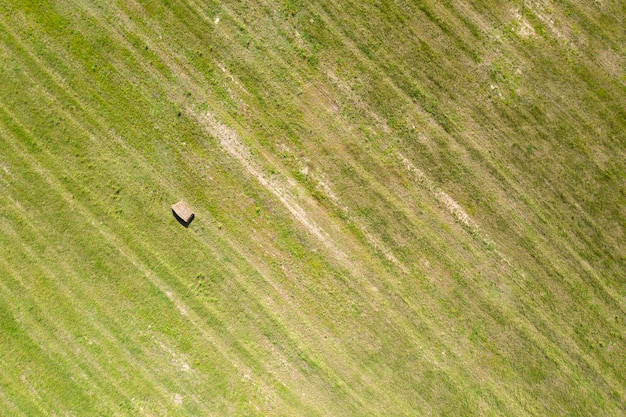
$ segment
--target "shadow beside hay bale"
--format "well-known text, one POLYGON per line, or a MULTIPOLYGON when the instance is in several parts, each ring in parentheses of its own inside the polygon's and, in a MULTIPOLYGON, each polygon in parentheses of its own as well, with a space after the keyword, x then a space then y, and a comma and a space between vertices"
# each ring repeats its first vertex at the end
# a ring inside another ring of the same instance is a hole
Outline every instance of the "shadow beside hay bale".
POLYGON ((176 220, 182 225, 187 228, 191 223, 195 217, 195 215, 193 214, 189 217, 188 221, 185 220, 178 216, 178 215, 174 209, 172 209, 172 213, 176 220))
POLYGON ((188 227, 193 220, 195 216, 191 208, 182 200, 171 206, 172 212, 174 216, 180 224, 184 226, 184 227, 188 227))

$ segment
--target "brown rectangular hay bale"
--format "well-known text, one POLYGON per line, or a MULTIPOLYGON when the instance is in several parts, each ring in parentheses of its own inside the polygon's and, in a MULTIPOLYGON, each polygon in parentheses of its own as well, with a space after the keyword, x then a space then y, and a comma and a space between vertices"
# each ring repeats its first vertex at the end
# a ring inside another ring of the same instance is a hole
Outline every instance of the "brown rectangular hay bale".
POLYGON ((186 223, 188 223, 194 218, 194 214, 190 207, 182 200, 170 206, 172 209, 176 216, 182 220, 186 223))

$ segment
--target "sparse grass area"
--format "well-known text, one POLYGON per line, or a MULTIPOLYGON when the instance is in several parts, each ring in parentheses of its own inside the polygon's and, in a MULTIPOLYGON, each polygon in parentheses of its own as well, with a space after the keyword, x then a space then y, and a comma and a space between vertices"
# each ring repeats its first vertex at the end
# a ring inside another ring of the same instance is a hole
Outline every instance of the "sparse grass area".
POLYGON ((0 415, 543 415, 613 416, 625 413, 626 211, 626 59, 625 6, 618 2, 434 2, 306 2, 95 1, 15 2, 0 7, 0 415), (169 205, 182 198, 194 208, 197 217, 186 230, 171 216, 169 205))

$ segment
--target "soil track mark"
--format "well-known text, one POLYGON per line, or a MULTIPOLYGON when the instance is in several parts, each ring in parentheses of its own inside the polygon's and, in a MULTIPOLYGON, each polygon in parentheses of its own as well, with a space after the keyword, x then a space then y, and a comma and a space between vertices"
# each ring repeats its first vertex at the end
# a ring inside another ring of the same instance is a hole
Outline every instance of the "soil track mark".
POLYGON ((252 176, 256 178, 263 187, 270 191, 305 228, 311 234, 338 260, 344 264, 350 264, 353 271, 357 269, 342 250, 337 245, 326 231, 321 228, 318 224, 297 201, 296 195, 306 195, 305 191, 301 190, 295 181, 282 181, 272 178, 268 178, 264 175, 260 164, 255 161, 250 151, 235 131, 217 121, 214 115, 208 112, 199 118, 207 132, 218 139, 225 151, 239 162, 252 176))

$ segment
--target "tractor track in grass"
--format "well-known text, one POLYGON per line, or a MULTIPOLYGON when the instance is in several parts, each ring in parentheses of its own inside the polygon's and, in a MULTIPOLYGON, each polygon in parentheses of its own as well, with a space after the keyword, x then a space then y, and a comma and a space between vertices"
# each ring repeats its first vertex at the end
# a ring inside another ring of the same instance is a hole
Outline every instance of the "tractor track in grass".
MULTIPOLYGON (((117 143, 126 153, 130 153, 136 161, 144 161, 141 155, 118 138, 113 138, 109 136, 109 139, 116 139, 111 143, 117 143)), ((80 129, 85 131, 85 133, 91 136, 92 134, 88 129, 79 122, 70 114, 60 109, 57 110, 60 111, 77 125, 80 129)), ((162 183, 161 185, 170 190, 174 188, 172 185, 164 182, 163 178, 153 173, 152 178, 157 181, 162 183)), ((182 314, 189 314, 190 309, 173 299, 179 310, 182 314)), ((85 113, 90 114, 87 106, 81 103, 77 99, 76 103, 85 113)), ((159 286, 169 298, 175 297, 172 291, 161 286, 159 286)), ((101 222, 94 218, 91 223, 96 227, 100 226, 101 222)), ((74 98, 75 97, 70 91, 69 87, 65 87, 64 92, 74 98)), ((108 132, 111 130, 104 126, 100 126, 100 132, 108 132)), ((71 196, 66 193, 65 194, 66 201, 70 202, 71 196)), ((144 165, 147 171, 151 172, 146 161, 144 165)), ((118 249, 122 252, 133 253, 123 249, 118 249)), ((231 248, 237 247, 231 243, 230 244, 231 248)), ((48 96, 52 101, 52 96, 48 96)), ((244 282, 243 279, 238 282, 244 282)), ((111 240, 110 235, 108 240, 111 240)), ((93 122, 95 123, 95 116, 93 122)), ((259 297, 255 295, 254 297, 259 297)))
MULTIPOLYGON (((405 330, 408 330, 408 328, 405 328, 405 330)), ((186 312, 186 309, 185 310, 186 312)), ((403 325, 403 327, 404 327, 404 326, 403 325)))
POLYGON ((145 275, 148 280, 166 296, 186 319, 202 334, 206 341, 211 343, 234 368, 240 371, 246 367, 241 361, 236 359, 230 351, 216 335, 206 326, 202 324, 204 320, 173 291, 171 287, 162 280, 141 261, 134 256, 134 252, 124 243, 96 217, 85 207, 77 201, 56 181, 55 176, 22 150, 18 148, 16 144, 11 144, 13 148, 41 177, 68 205, 70 209, 86 219, 102 237, 118 250, 119 254, 145 275))
MULTIPOLYGON (((137 153, 134 149, 130 148, 126 145, 121 140, 117 139, 116 141, 124 150, 129 152, 134 155, 135 159, 139 161, 144 160, 137 153)), ((82 126, 72 115, 66 113, 65 115, 84 131, 85 129, 85 134, 90 134, 86 127, 82 126)), ((85 112, 88 112, 86 106, 81 103, 76 102, 85 112)), ((179 311, 184 312, 189 310, 187 308, 179 305, 179 311)), ((166 292, 170 298, 172 295, 171 291, 166 291, 166 292)), ((174 188, 169 184, 161 184, 170 188, 174 188)), ((69 93, 69 87, 64 90, 71 96, 71 93, 69 93)), ((158 178, 154 174, 154 178, 162 181, 162 178, 158 178)), ((104 131, 108 131, 106 128, 102 127, 101 130, 104 131)), ((96 219, 94 226, 99 222, 96 219)), ((236 247, 236 246, 231 243, 231 247, 236 247)))
MULTIPOLYGON (((479 227, 449 195, 442 190, 437 188, 435 184, 424 184, 424 178, 417 174, 416 182, 426 185, 425 189, 430 189, 431 196, 443 206, 459 223, 464 225, 472 233, 478 233, 477 237, 487 248, 497 248, 497 243, 484 233, 480 231, 479 227)), ((339 34, 347 48, 362 65, 375 73, 380 73, 384 74, 385 85, 392 89, 401 97, 408 98, 406 93, 378 62, 365 55, 359 48, 328 16, 326 10, 313 6, 331 30, 339 34)), ((549 332, 545 333, 537 329, 529 318, 525 318, 524 322, 527 330, 541 335, 543 340, 554 346, 562 347, 561 343, 568 339, 561 330, 566 327, 565 321, 559 324, 551 322, 542 312, 540 306, 528 304, 533 314, 549 332), (560 338, 553 337, 559 334, 565 336, 560 338)), ((599 367, 595 366, 595 362, 588 352, 583 351, 580 346, 569 343, 564 351, 574 352, 572 358, 576 361, 584 361, 598 376, 603 375, 599 367)), ((497 257, 513 271, 513 275, 519 283, 525 283, 524 271, 511 263, 506 255, 496 249, 497 257)), ((602 289, 617 305, 622 306, 617 295, 601 281, 598 281, 602 289)), ((433 117, 425 112, 421 108, 417 110, 419 115, 434 122, 433 117)), ((515 188, 512 180, 505 176, 503 184, 515 188)), ((469 143, 458 143, 465 150, 471 150, 473 145, 469 143)), ((615 387, 620 384, 612 377, 610 386, 615 387)), ((400 165, 405 165, 402 157, 400 157, 400 165)), ((491 170, 497 170, 496 166, 491 166, 491 170)), ((572 367, 569 374, 574 376, 572 367)), ((415 176, 415 170, 409 169, 415 176)), ((572 252, 571 247, 568 246, 568 251, 572 252)), ((519 195, 525 194, 518 191, 519 195)))
MULTIPOLYGON (((68 334, 63 334, 66 330, 63 321, 48 315, 44 317, 36 317, 29 313, 21 311, 15 313, 16 321, 24 330, 29 339, 44 352, 54 355, 55 364, 60 365, 58 360, 62 359, 63 367, 68 370, 77 383, 89 391, 95 393, 105 402, 112 404, 118 403, 122 399, 131 399, 131 394, 120 387, 121 374, 115 378, 95 357, 87 352, 82 345, 76 342, 69 342, 75 338, 68 334), (43 325, 38 322, 45 317, 47 323, 55 323, 43 325)), ((11 263, 0 255, 0 262, 8 275, 3 276, 4 282, 0 283, 2 290, 2 297, 14 305, 19 305, 18 300, 22 303, 29 302, 38 307, 41 311, 45 311, 53 299, 39 300, 27 296, 31 289, 26 286, 20 273, 11 269, 11 263), (7 282, 10 278, 21 287, 19 297, 8 287, 7 282)), ((47 271, 38 271, 31 267, 31 271, 38 272, 46 278, 58 281, 58 277, 47 271)), ((52 357, 48 356, 47 360, 52 361, 52 357)))
MULTIPOLYGON (((192 108, 186 110, 195 117, 202 126, 206 127, 211 135, 219 139, 220 143, 230 156, 239 161, 242 166, 279 200, 298 221, 314 236, 319 240, 336 259, 348 266, 351 271, 356 271, 360 268, 350 260, 338 243, 334 242, 329 232, 311 217, 311 213, 319 211, 312 209, 316 206, 311 198, 305 198, 308 194, 295 180, 285 173, 286 180, 266 175, 264 165, 273 165, 267 155, 263 154, 260 158, 255 158, 236 132, 229 127, 219 122, 216 116, 210 112, 202 114, 196 114, 192 108), (267 163, 263 164, 256 159, 262 159, 267 163)), ((357 225, 362 231, 370 247, 376 252, 381 253, 404 274, 408 273, 408 268, 397 259, 389 248, 385 246, 381 240, 368 231, 361 222, 355 220, 357 225)), ((246 95, 249 94, 245 88, 223 65, 218 63, 219 67, 226 73, 235 87, 246 95)), ((224 7, 225 14, 235 21, 245 26, 245 22, 241 21, 234 12, 224 7)), ((290 67, 288 63, 281 57, 269 51, 274 61, 279 62, 285 67, 290 67)), ((212 21, 196 3, 195 11, 208 22, 212 21)), ((183 64, 178 59, 176 64, 184 66, 184 71, 175 72, 193 74, 193 70, 183 64)), ((189 86, 198 85, 199 76, 196 74, 193 81, 189 86)), ((329 225, 331 219, 325 218, 324 223, 329 225)))
MULTIPOLYGON (((83 279, 74 272, 71 267, 63 264, 63 278, 44 266, 39 265, 40 270, 50 283, 54 283, 57 289, 66 299, 69 305, 73 305, 79 300, 92 300, 99 305, 99 297, 89 292, 84 293, 79 296, 76 292, 80 289, 85 290, 83 279), (64 282, 69 279, 73 283, 72 290, 64 282), (81 296, 87 294, 91 297, 81 296)), ((110 352, 117 352, 112 359, 120 355, 133 367, 134 371, 144 375, 145 380, 158 392, 162 395, 167 394, 153 374, 148 373, 144 364, 138 364, 132 355, 124 345, 120 343, 110 331, 96 322, 88 321, 100 335, 99 341, 105 340, 111 345, 110 352)), ((35 169, 57 194, 61 198, 72 208, 85 216, 87 211, 82 212, 75 200, 66 192, 58 188, 51 178, 51 174, 33 160, 26 160, 29 166, 35 169)), ((91 356, 83 349, 80 357, 87 360, 88 365, 94 369, 93 374, 106 378, 109 374, 100 364, 96 357, 91 356)), ((35 236, 41 236, 41 243, 45 244, 44 235, 36 232, 46 231, 50 226, 43 223, 38 223, 36 228, 22 213, 21 217, 31 230, 35 236)), ((22 251, 33 261, 32 265, 38 265, 37 256, 26 246, 22 246, 22 251)), ((101 231, 102 225, 93 216, 86 217, 90 222, 102 234, 106 233, 101 231)), ((119 325, 114 318, 113 311, 102 315, 117 327, 119 325)), ((121 389, 116 380, 106 379, 107 390, 113 387, 121 389)), ((76 311, 88 311, 94 307, 84 304, 80 304, 76 307, 76 311)), ((66 331, 65 327, 55 325, 58 333, 66 331)), ((126 399, 130 399, 130 392, 121 391, 126 399)), ((81 345, 75 345, 74 351, 81 351, 81 345)), ((121 253, 125 251, 124 247, 115 246, 121 253)), ((71 335, 66 335, 65 341, 73 340, 71 335)), ((19 281, 22 286, 26 285, 22 277, 19 281)), ((137 340, 134 336, 128 335, 129 340, 137 340)), ((58 320, 47 320, 51 323, 58 323, 58 320)), ((41 301, 36 303, 45 306, 45 302, 41 301)), ((104 235, 111 243, 110 235, 104 235)), ((63 354, 63 350, 59 350, 57 354, 63 354)), ((74 363, 70 357, 68 364, 74 363)), ((51 341, 48 346, 54 346, 51 341)), ((5 259, 5 264, 9 265, 5 259)))
MULTIPOLYGON (((268 169, 283 166, 254 139, 247 145, 249 130, 226 115, 228 111, 218 105, 209 113, 188 104, 182 94, 188 91, 212 104, 218 100, 209 92, 203 91, 203 77, 192 64, 185 62, 184 55, 169 38, 162 42, 160 37, 150 36, 151 26, 147 32, 129 19, 130 14, 123 4, 112 5, 111 9, 125 22, 125 28, 112 24, 99 8, 82 4, 83 9, 96 19, 96 26, 107 29, 107 36, 134 55, 139 55, 139 47, 134 42, 138 39, 150 48, 172 74, 166 74, 138 60, 129 63, 122 60, 110 62, 114 71, 139 83, 137 89, 145 99, 150 99, 150 81, 154 81, 169 100, 180 108, 201 128, 219 141, 224 155, 238 164, 238 173, 248 174, 284 208, 291 228, 306 233, 315 249, 320 246, 333 267, 340 271, 346 270, 349 281, 344 287, 354 292, 351 296, 360 301, 376 295, 369 291, 378 281, 388 283, 388 297, 397 297, 385 304, 378 299, 370 305, 390 309, 386 318, 390 334, 402 335, 403 339, 417 346, 427 340, 430 347, 443 346, 448 353, 447 360, 438 356, 432 349, 418 361, 430 364, 430 368, 448 377, 450 381, 462 381, 456 389, 470 392, 469 396, 474 403, 481 401, 477 392, 487 392, 491 400, 497 399, 498 409, 509 414, 539 414, 542 407, 526 404, 533 387, 525 386, 518 392, 510 392, 492 372, 477 376, 469 351, 455 345, 456 333, 440 334, 436 317, 424 317, 415 299, 399 297, 401 286, 408 281, 405 264, 410 262, 410 256, 392 244, 386 245, 382 235, 377 233, 375 228, 356 218, 355 227, 364 235, 357 237, 315 202, 306 190, 287 173, 267 176, 268 169), (365 253, 367 248, 379 255, 376 259, 362 260, 351 255, 365 253), (415 323, 422 318, 428 329, 425 335, 418 332, 415 323), (141 84, 141 75, 132 73, 135 62, 148 81, 141 84), (377 279, 367 275, 381 274, 377 279), (380 263, 387 258, 389 265, 380 263)), ((371 378, 358 363, 359 358, 349 364, 349 370, 343 369, 341 359, 334 361, 328 358, 335 353, 345 359, 354 353, 342 345, 340 337, 334 338, 335 346, 322 342, 318 348, 314 342, 332 334, 326 329, 318 329, 322 319, 314 317, 315 307, 307 312, 298 309, 307 303, 289 296, 289 286, 297 283, 285 284, 272 259, 286 260, 274 246, 264 244, 264 236, 251 236, 240 242, 237 235, 229 234, 214 226, 189 229, 189 234, 195 243, 205 246, 215 258, 234 254, 237 258, 237 266, 229 263, 223 268, 233 279, 229 290, 240 291, 247 305, 244 310, 246 319, 263 323, 270 321, 283 325, 281 347, 263 339, 264 352, 276 352, 276 362, 256 361, 250 373, 250 356, 255 356, 253 352, 230 341, 231 333, 203 333, 203 337, 221 339, 223 348, 242 368, 232 365, 244 378, 257 386, 274 385, 288 374, 271 367, 279 361, 288 361, 288 353, 298 352, 308 361, 322 363, 324 369, 315 374, 325 383, 316 385, 318 398, 325 397, 324 388, 345 382, 349 388, 346 392, 360 410, 366 405, 374 403, 364 390, 353 390, 352 377, 371 378), (269 290, 263 293, 259 281, 269 290), (256 373, 272 375, 265 379, 256 373)), ((149 277, 150 282, 171 301, 173 308, 193 326, 203 326, 202 320, 215 312, 211 306, 191 301, 187 290, 179 290, 185 284, 175 264, 169 265, 165 262, 159 269, 149 266, 163 260, 157 245, 142 241, 131 234, 132 222, 117 218, 102 226, 101 213, 105 204, 96 191, 81 185, 65 186, 60 179, 73 171, 64 165, 63 155, 39 137, 34 140, 44 150, 34 155, 35 169, 46 183, 63 199, 69 210, 77 211, 79 218, 91 223, 95 229, 105 228, 99 235, 110 244, 126 243, 118 250, 136 270, 149 277), (88 203, 76 205, 67 199, 78 188, 88 203)), ((132 127, 121 136, 112 127, 124 126, 98 115, 99 106, 82 97, 80 88, 63 76, 63 71, 88 77, 86 72, 53 42, 50 48, 62 57, 66 66, 61 69, 46 66, 46 59, 38 55, 36 48, 24 41, 16 55, 28 54, 25 77, 53 110, 87 137, 91 137, 100 154, 103 149, 113 157, 122 157, 134 160, 147 179, 174 196, 177 185, 152 166, 149 156, 130 141, 138 132, 132 127), (63 108, 62 103, 79 107, 77 112, 63 108), (45 78, 44 87, 39 84, 45 78)), ((589 347, 576 345, 565 327, 566 319, 557 317, 552 323, 550 313, 542 313, 542 305, 524 297, 523 314, 484 297, 482 284, 472 289, 472 282, 466 282, 461 289, 466 291, 466 300, 477 301, 476 309, 505 317, 516 333, 561 368, 557 384, 569 384, 579 381, 583 367, 587 381, 593 378, 608 387, 593 392, 600 395, 611 392, 623 399, 619 376, 610 372, 619 368, 612 367, 604 376, 589 347)), ((435 203, 429 213, 437 216, 446 215, 445 224, 452 223, 454 236, 462 237, 465 231, 482 246, 470 253, 489 250, 498 265, 497 271, 505 273, 504 279, 525 291, 524 271, 514 266, 516 257, 502 249, 497 248, 483 228, 447 193, 410 161, 411 157, 392 146, 398 167, 403 168, 407 177, 422 193, 408 192, 402 196, 386 189, 384 181, 374 177, 361 162, 346 157, 363 182, 371 185, 382 204, 400 214, 404 225, 417 228, 424 223, 412 209, 412 198, 426 196, 435 203)), ((230 71, 227 64, 217 62, 216 66, 224 72, 231 100, 244 103, 249 92, 237 78, 236 71, 230 71)), ((362 54, 355 42, 335 25, 334 30, 364 67, 376 72, 382 69, 362 54)), ((325 406, 317 404, 309 387, 306 398, 285 400, 291 406, 290 411, 296 412, 304 405, 310 405, 309 410, 319 410, 325 406)), ((40 267, 37 273, 59 280, 61 275, 72 276, 72 266, 64 261, 52 272, 40 267)), ((217 25, 203 5, 184 3, 185 13, 192 11, 212 25, 217 25)), ((235 21, 244 30, 250 29, 250 22, 240 18, 232 9, 225 8, 226 17, 220 27, 235 21)), ((19 30, 12 28, 8 20, 2 20, 0 25, 10 43, 20 41, 19 30)), ((202 156, 194 155, 186 164, 186 175, 205 175, 196 163, 202 161, 202 156)), ((333 189, 325 190, 336 209, 351 216, 344 199, 332 198, 333 189)), ((312 380, 296 368, 296 375, 289 387, 300 386, 312 380)), ((390 405, 407 397, 394 389, 385 401, 390 405)), ((438 410, 425 396, 417 400, 423 407, 420 412, 438 410)), ((574 244, 558 244, 582 263, 574 244)), ((617 307, 623 307, 619 294, 603 285, 617 307)), ((11 175, 0 172, 0 187, 10 187, 11 175)), ((396 93, 402 94, 396 80, 386 74, 386 85, 397 88, 396 93)), ((210 210, 198 207, 199 218, 211 219, 210 210)), ((184 144, 175 139, 171 147, 183 155, 184 144)), ((283 66, 288 65, 280 55, 270 50, 272 56, 283 66)), ((376 380, 361 383, 369 390, 376 390, 376 380)), ((67 299, 75 292, 67 287, 59 287, 67 299)), ((457 267, 452 255, 440 253, 451 265, 457 267)), ((431 247, 444 248, 446 242, 438 235, 439 240, 431 247)), ((601 319, 611 319, 605 309, 601 311, 601 319)), ((98 88, 89 86, 86 91, 97 94, 98 88)), ((418 234, 410 230, 406 238, 416 238, 418 234)), ((293 274, 285 269, 284 276, 293 280, 293 274)), ((175 18, 177 23, 185 24, 179 13, 175 18)), ((461 143, 464 150, 470 149, 473 144, 461 143)), ((16 196, 10 198, 13 205, 19 201, 16 196)), ((600 284, 605 284, 601 277, 594 275, 600 284)), ((506 184, 510 185, 511 177, 505 177, 506 184)), ((324 19, 328 23, 334 22, 326 15, 324 19)), ((110 320, 112 312, 108 310, 106 319, 110 320)), ((90 29, 81 29, 87 37, 90 29)), ((194 402, 199 405, 203 400, 195 398, 194 402)), ((89 294, 84 287, 79 294, 89 294)), ((105 341, 108 335, 99 333, 105 341)), ((43 237, 35 242, 45 243, 43 237)), ((22 253, 28 249, 21 245, 22 253)), ((76 274, 71 280, 81 278, 76 274)), ((230 39, 235 45, 239 40, 230 39)), ((231 36, 231 32, 220 36, 231 36)), ((164 351, 171 352, 166 345, 164 351)), ((174 403, 180 398, 175 395, 174 403)), ((31 252, 28 259, 34 259, 31 252)))
MULTIPOLYGON (((92 222, 93 225, 96 226, 99 224, 99 221, 95 219, 93 219, 92 222)), ((69 194, 68 196, 66 192, 65 195, 65 197, 68 201, 69 203, 69 194)), ((179 310, 183 311, 189 311, 184 307, 179 310)), ((121 249, 119 250, 123 251, 125 250, 121 249)), ((109 240, 111 240, 110 238, 109 236, 109 240)), ((46 173, 42 174, 45 175, 45 174, 46 173)), ((166 292, 167 294, 167 289, 166 292)), ((48 179, 49 181, 49 178, 48 179)))
MULTIPOLYGON (((296 198, 295 196, 306 196, 307 194, 294 180, 288 177, 284 182, 264 174, 265 170, 260 163, 254 160, 250 151, 240 139, 234 130, 218 122, 215 116, 209 112, 199 115, 191 108, 187 108, 187 112, 195 118, 213 136, 219 139, 223 149, 240 164, 281 202, 294 217, 307 229, 309 233, 317 238, 331 255, 342 263, 347 264, 350 270, 355 271, 359 268, 356 264, 352 263, 343 251, 331 237, 329 233, 323 228, 310 216, 311 208, 314 204, 310 199, 300 202, 304 197, 296 198)), ((157 52, 162 61, 178 76, 182 77, 183 84, 199 96, 204 95, 196 86, 200 77, 180 59, 175 59, 174 63, 170 62, 171 58, 162 48, 152 43, 147 37, 141 39, 150 44, 151 49, 157 52)), ((239 90, 246 92, 244 88, 230 73, 226 73, 239 90)), ((132 23, 126 21, 129 26, 129 31, 133 29, 132 23)), ((206 17, 202 11, 197 9, 196 12, 206 17)), ((224 72, 228 71, 218 63, 224 72)), ((236 19, 233 14, 228 13, 231 17, 236 19)), ((267 156, 262 157, 267 161, 267 156)), ((176 101, 181 101, 179 97, 176 101)), ((136 30, 132 31, 137 34, 136 30)))
MULTIPOLYGON (((319 211, 307 192, 292 178, 286 173, 282 173, 286 178, 282 182, 280 178, 266 175, 263 165, 276 166, 266 154, 262 153, 261 158, 255 158, 235 130, 219 122, 215 114, 208 112, 196 116, 200 124, 206 127, 211 135, 219 139, 222 147, 268 190, 274 194, 289 211, 308 231, 320 241, 335 258, 346 265, 353 272, 360 270, 343 251, 348 248, 332 240, 331 235, 312 218, 311 214, 319 211), (266 161, 264 165, 259 159, 266 161)), ((374 252, 380 253, 404 274, 408 274, 408 269, 380 239, 367 230, 366 226, 356 218, 352 218, 358 228, 362 231, 367 243, 374 252)), ((246 95, 250 95, 246 89, 229 71, 228 76, 234 85, 246 95)), ((272 51, 268 51, 274 62, 279 62, 284 68, 289 68, 290 64, 272 51)), ((234 12, 225 7, 223 11, 233 20, 241 25, 246 26, 245 22, 241 21, 234 12)), ((212 20, 196 3, 196 12, 208 22, 212 20)), ((331 229, 335 229, 330 218, 324 218, 323 224, 331 224, 331 229)), ((371 112, 379 123, 384 124, 381 118, 376 113, 371 112)), ((329 197, 341 211, 341 205, 337 205, 336 199, 332 199, 331 192, 329 197)), ((188 109, 192 114, 194 109, 188 109)), ((223 71, 227 70, 220 65, 223 71)), ((363 273, 357 272, 358 276, 363 273)))
MULTIPOLYGON (((265 188, 273 194, 292 215, 312 235, 326 248, 331 255, 353 272, 360 271, 359 267, 352 262, 333 240, 328 232, 320 227, 308 214, 311 210, 305 210, 294 195, 306 196, 307 194, 296 182, 287 178, 287 184, 265 175, 259 163, 254 160, 249 149, 241 140, 235 131, 218 122, 212 114, 206 113, 201 121, 206 128, 208 133, 217 138, 224 149, 234 158, 265 188)), ((305 202, 307 208, 313 205, 312 201, 305 202)))
MULTIPOLYGON (((80 326, 81 332, 95 334, 98 345, 107 353, 116 352, 113 356, 108 355, 107 359, 111 364, 120 354, 124 361, 132 367, 130 372, 141 375, 164 399, 167 392, 162 390, 164 376, 161 372, 147 371, 146 362, 139 362, 129 349, 141 346, 136 335, 131 333, 123 336, 125 341, 123 345, 110 329, 114 329, 119 334, 123 333, 123 326, 116 315, 120 312, 113 310, 110 302, 101 302, 100 297, 86 282, 85 277, 81 277, 64 259, 68 253, 61 254, 48 245, 55 234, 55 229, 48 224, 34 221, 38 217, 33 215, 29 206, 28 211, 17 209, 14 218, 20 218, 23 225, 21 233, 27 228, 31 230, 31 235, 38 237, 28 240, 31 245, 41 244, 46 247, 46 256, 56 258, 60 271, 55 271, 37 261, 39 257, 26 245, 21 245, 21 249, 27 259, 31 260, 32 268, 38 267, 41 273, 32 275, 45 277, 47 283, 53 283, 57 292, 62 294, 67 305, 72 307, 76 316, 80 315, 85 322, 80 326), (97 311, 98 320, 94 320, 94 307, 97 311), (108 328, 100 323, 108 323, 108 328)), ((108 374, 93 355, 89 354, 87 347, 75 341, 69 351, 75 352, 76 358, 69 358, 66 362, 69 368, 78 363, 86 363, 86 366, 79 366, 80 372, 73 372, 74 375, 83 376, 84 383, 94 383, 93 376, 106 377, 108 374)), ((103 388, 99 383, 96 390, 111 392, 114 386, 119 397, 129 399, 133 395, 119 386, 119 381, 124 380, 124 375, 120 374, 114 379, 105 379, 103 388)), ((73 326, 59 326, 55 324, 69 320, 71 316, 47 320, 54 324, 57 334, 73 326)), ((58 343, 61 339, 66 347, 70 340, 76 340, 72 334, 60 339, 54 338, 50 339, 58 343)), ((20 283, 27 294, 33 290, 21 279, 20 283)), ((31 319, 30 324, 25 328, 37 328, 35 321, 31 319)), ((46 300, 39 303, 45 312, 45 304, 51 301, 46 300)), ((63 355, 67 349, 62 349, 55 353, 63 355)), ((56 351, 55 344, 47 350, 56 351)), ((112 405, 119 402, 119 398, 115 401, 111 401, 112 405)), ((97 398, 107 397, 104 393, 97 398)), ((5 259, 5 266, 11 266, 5 259)), ((179 385, 178 392, 182 392, 179 385)), ((13 276, 18 276, 16 271, 13 276)))

